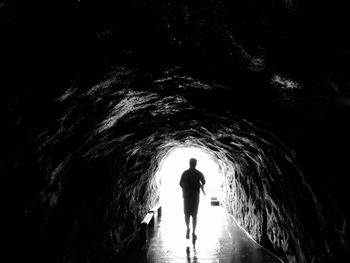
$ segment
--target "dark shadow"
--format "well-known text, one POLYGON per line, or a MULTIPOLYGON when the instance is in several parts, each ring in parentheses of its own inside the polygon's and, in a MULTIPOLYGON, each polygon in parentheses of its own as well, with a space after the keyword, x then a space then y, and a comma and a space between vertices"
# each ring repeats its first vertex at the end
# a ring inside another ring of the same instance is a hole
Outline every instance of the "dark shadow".
POLYGON ((191 263, 191 261, 190 248, 188 245, 186 248, 186 255, 187 263, 191 263))
POLYGON ((191 253, 190 248, 188 245, 186 248, 186 255, 187 263, 198 263, 197 252, 195 246, 193 246, 193 255, 191 258, 191 253))

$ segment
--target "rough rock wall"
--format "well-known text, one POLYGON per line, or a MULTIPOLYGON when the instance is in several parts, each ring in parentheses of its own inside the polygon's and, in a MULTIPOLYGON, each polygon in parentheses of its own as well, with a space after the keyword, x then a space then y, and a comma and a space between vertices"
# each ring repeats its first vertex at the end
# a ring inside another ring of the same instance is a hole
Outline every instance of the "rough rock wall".
MULTIPOLYGON (((14 155, 9 157, 6 169, 9 174, 3 177, 3 198, 14 196, 15 200, 22 206, 18 207, 12 200, 7 205, 10 211, 16 211, 13 216, 10 212, 9 220, 15 220, 21 227, 14 224, 8 238, 20 244, 17 249, 24 249, 29 245, 29 255, 16 252, 16 247, 11 251, 10 260, 21 261, 27 258, 33 261, 51 262, 57 257, 61 260, 84 261, 88 259, 98 261, 106 255, 116 253, 125 238, 138 228, 140 222, 149 209, 157 203, 158 184, 151 178, 157 167, 156 159, 151 162, 151 154, 157 145, 152 144, 155 134, 140 134, 135 132, 135 126, 129 126, 130 130, 122 128, 124 115, 131 109, 122 110, 112 102, 120 100, 123 106, 124 94, 130 94, 124 98, 133 101, 137 106, 139 97, 120 89, 115 96, 105 89, 116 88, 110 84, 114 81, 110 80, 82 92, 75 90, 68 90, 63 96, 38 110, 44 110, 53 121, 48 123, 39 123, 36 127, 22 118, 17 119, 17 126, 9 129, 8 133, 25 129, 26 133, 12 139, 9 150, 14 155), (113 132, 108 131, 113 125, 113 132)), ((13 225, 10 221, 3 226, 13 225)), ((130 107, 126 102, 125 107, 130 107)))
MULTIPOLYGON (((90 87, 76 85, 54 100, 38 108, 31 109, 31 116, 17 119, 8 129, 7 138, 13 138, 6 144, 10 152, 2 181, 6 187, 5 197, 17 189, 18 196, 6 206, 15 213, 16 221, 5 223, 13 226, 16 234, 10 232, 8 237, 22 236, 19 248, 26 250, 29 242, 31 259, 35 260, 82 261, 87 260, 98 261, 122 248, 124 239, 135 231, 139 222, 148 209, 157 202, 157 188, 159 183, 154 177, 158 164, 170 148, 180 144, 196 145, 208 149, 220 162, 227 179, 225 207, 250 234, 258 242, 275 252, 288 262, 327 262, 346 250, 346 230, 345 211, 336 199, 324 200, 323 194, 334 196, 333 190, 307 173, 307 166, 298 160, 297 147, 291 137, 283 138, 286 143, 282 143, 282 136, 290 136, 296 133, 287 134, 283 122, 261 112, 265 104, 243 96, 237 97, 232 104, 223 104, 230 93, 214 85, 208 85, 195 79, 177 75, 176 71, 158 72, 147 75, 143 71, 116 68, 104 80, 90 87), (47 123, 41 121, 33 128, 36 113, 46 110, 47 123), (254 122, 249 122, 244 118, 255 113, 248 109, 255 109, 258 113, 254 122), (271 127, 278 127, 279 132, 273 131, 271 127), (320 186, 325 192, 316 192, 320 186)), ((10 258, 15 261, 23 259, 21 254, 13 253, 10 258)), ((271 111, 280 110, 283 103, 277 102, 271 111)), ((288 123, 303 116, 296 114, 288 123)))
POLYGON ((251 136, 245 138, 245 145, 241 145, 242 151, 240 155, 230 155, 230 159, 234 166, 226 171, 227 185, 231 192, 225 201, 224 206, 235 218, 240 225, 251 235, 253 239, 278 255, 287 262, 312 262, 317 251, 317 261, 329 260, 327 254, 329 237, 324 234, 322 244, 315 245, 313 238, 309 238, 319 231, 323 232, 327 227, 327 223, 322 220, 323 216, 321 209, 321 205, 300 171, 296 162, 294 153, 291 149, 287 149, 277 140, 265 134, 265 137, 251 136), (313 224, 318 226, 318 230, 305 227, 313 224), (309 209, 313 213, 305 213, 304 209, 309 209))

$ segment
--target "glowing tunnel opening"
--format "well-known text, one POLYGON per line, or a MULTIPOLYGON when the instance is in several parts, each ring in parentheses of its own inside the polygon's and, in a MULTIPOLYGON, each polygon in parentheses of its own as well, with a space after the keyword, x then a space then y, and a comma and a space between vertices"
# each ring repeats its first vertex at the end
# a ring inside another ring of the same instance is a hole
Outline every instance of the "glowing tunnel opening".
POLYGON ((182 173, 189 168, 189 161, 191 157, 197 159, 197 164, 196 169, 202 172, 206 180, 206 183, 204 188, 205 192, 205 196, 201 191, 199 213, 203 213, 206 205, 210 205, 211 198, 214 197, 219 201, 223 201, 223 189, 222 191, 224 177, 220 172, 220 168, 218 163, 210 153, 198 147, 176 147, 169 152, 162 162, 158 171, 158 175, 160 179, 160 202, 163 208, 163 215, 167 216, 183 215, 183 205, 182 190, 179 184, 182 173))
MULTIPOLYGON (((210 203, 212 197, 216 197, 221 202, 224 198, 224 176, 221 172, 220 160, 208 151, 200 147, 179 146, 171 149, 161 161, 157 175, 160 182, 160 202, 162 206, 162 217, 161 221, 162 237, 162 244, 165 250, 173 254, 174 258, 184 256, 184 245, 189 246, 190 239, 185 239, 186 226, 184 220, 184 215, 182 189, 179 184, 183 172, 189 168, 189 162, 190 158, 197 158, 197 164, 196 169, 202 172, 206 180, 204 188, 206 195, 201 192, 197 220, 198 218, 196 232, 200 237, 196 245, 203 252, 210 252, 213 246, 214 248, 220 234, 220 227, 212 227, 217 221, 213 222, 213 218, 218 216, 217 211, 210 203)), ((192 219, 189 227, 192 229, 192 219)))

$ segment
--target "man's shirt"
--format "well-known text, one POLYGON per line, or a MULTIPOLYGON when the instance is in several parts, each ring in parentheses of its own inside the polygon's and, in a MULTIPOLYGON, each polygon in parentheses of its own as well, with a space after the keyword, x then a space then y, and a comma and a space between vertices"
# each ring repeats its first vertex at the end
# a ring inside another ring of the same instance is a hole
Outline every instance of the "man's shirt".
POLYGON ((202 173, 194 168, 187 169, 189 170, 184 171, 181 177, 180 184, 183 190, 183 195, 184 197, 193 196, 199 195, 201 186, 205 184, 205 179, 202 173))

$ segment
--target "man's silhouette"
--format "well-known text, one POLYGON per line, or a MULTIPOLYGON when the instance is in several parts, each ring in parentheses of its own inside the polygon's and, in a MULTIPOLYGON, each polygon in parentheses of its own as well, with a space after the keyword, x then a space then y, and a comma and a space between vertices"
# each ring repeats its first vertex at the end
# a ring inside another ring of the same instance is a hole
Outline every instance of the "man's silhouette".
POLYGON ((197 215, 199 203, 200 189, 202 188, 204 192, 203 187, 205 183, 205 179, 202 173, 196 169, 197 160, 191 157, 190 162, 190 167, 188 170, 184 171, 181 177, 180 184, 183 190, 184 206, 185 222, 187 227, 186 236, 188 240, 190 231, 189 226, 190 216, 192 216, 192 236, 194 241, 197 237, 195 231, 197 223, 197 215))

